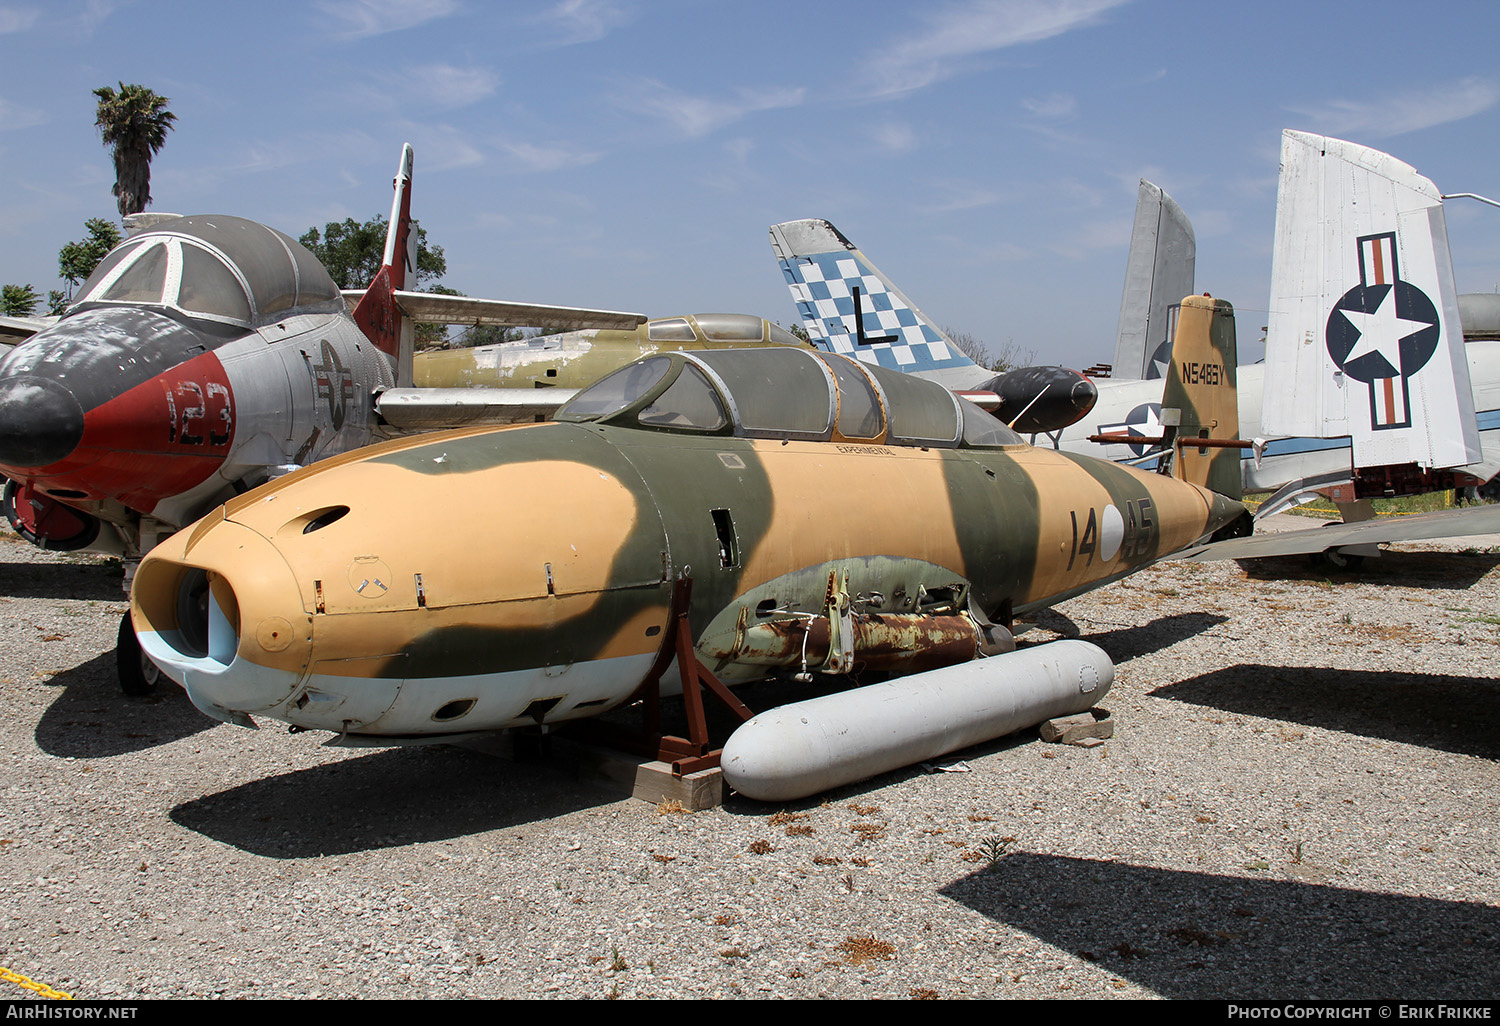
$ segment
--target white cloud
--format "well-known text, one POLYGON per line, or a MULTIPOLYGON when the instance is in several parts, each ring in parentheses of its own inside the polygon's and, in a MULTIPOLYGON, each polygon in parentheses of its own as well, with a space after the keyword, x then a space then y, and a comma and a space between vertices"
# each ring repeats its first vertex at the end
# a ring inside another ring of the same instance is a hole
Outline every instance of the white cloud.
POLYGON ((1468 76, 1461 80, 1419 90, 1409 90, 1365 101, 1333 100, 1320 105, 1304 107, 1288 106, 1287 109, 1311 119, 1315 130, 1339 137, 1355 139, 1377 139, 1390 137, 1467 118, 1493 107, 1500 99, 1500 87, 1494 80, 1468 76))
POLYGON ((725 151, 733 157, 737 162, 742 164, 746 162, 750 154, 756 147, 754 140, 746 137, 737 137, 726 142, 723 147, 725 151))
POLYGON ((418 123, 409 121, 395 125, 400 136, 409 140, 413 146, 417 161, 414 176, 424 172, 443 171, 482 164, 486 159, 483 153, 470 142, 471 134, 467 131, 448 124, 427 121, 418 123))
POLYGON ((499 77, 491 71, 481 68, 461 68, 446 64, 434 64, 407 69, 403 74, 399 86, 417 98, 439 107, 452 108, 465 106, 476 102, 493 93, 499 82, 499 77))
POLYGON ((630 19, 628 14, 614 0, 562 0, 535 20, 552 26, 560 32, 559 45, 571 45, 599 40, 630 19))
POLYGON ((604 155, 600 152, 586 150, 568 143, 538 144, 522 142, 502 144, 502 148, 511 155, 524 171, 546 172, 587 165, 596 162, 604 155))
POLYGON ((793 107, 802 103, 805 92, 803 88, 761 90, 739 89, 734 100, 718 100, 684 94, 655 80, 645 80, 631 93, 618 97, 615 102, 626 109, 669 121, 687 136, 694 137, 704 135, 757 111, 793 107))
POLYGON ((909 124, 889 122, 875 127, 871 132, 871 136, 878 147, 888 153, 897 154, 910 152, 916 148, 916 135, 909 124))
POLYGON ((949 181, 937 183, 938 193, 934 201, 920 208, 927 213, 945 213, 978 208, 998 203, 1003 198, 1000 192, 965 182, 949 181))
POLYGON ((925 15, 929 29, 877 53, 865 63, 875 71, 871 91, 878 96, 891 96, 918 90, 962 71, 962 59, 1026 43, 1038 42, 1096 22, 1102 13, 1128 0, 968 0, 925 15))
POLYGON ((1053 120, 1072 120, 1077 115, 1077 101, 1073 96, 1061 93, 1054 93, 1040 98, 1029 98, 1021 101, 1021 106, 1035 116, 1053 120))
POLYGON ((45 123, 49 119, 42 111, 31 108, 22 107, 0 98, 0 130, 7 131, 17 130, 31 127, 45 123))
POLYGON ((317 7, 345 24, 338 36, 348 39, 361 38, 411 28, 431 20, 449 15, 458 9, 457 0, 320 0, 317 7))
POLYGON ((12 33, 26 30, 34 24, 40 12, 34 8, 0 7, 0 34, 12 33))
MULTIPOLYGON (((91 37, 100 24, 111 15, 117 6, 116 0, 85 0, 81 7, 62 16, 55 8, 47 11, 49 18, 44 24, 47 32, 60 38, 78 39, 91 37)), ((0 5, 0 35, 27 31, 35 26, 41 17, 41 8, 26 6, 0 5)))
POLYGON ((219 162, 178 169, 185 182, 221 181, 230 176, 261 174, 283 168, 328 161, 376 152, 377 143, 363 130, 332 133, 310 132, 268 139, 244 139, 231 151, 218 152, 219 162))
POLYGON ((79 13, 77 17, 63 24, 77 24, 79 32, 85 35, 89 35, 105 20, 112 14, 117 5, 115 0, 87 0, 83 11, 79 13))
POLYGON ((1092 217, 1069 232, 1060 233, 1049 246, 1051 250, 1068 259, 1081 260, 1101 251, 1121 250, 1128 248, 1134 222, 1133 218, 1098 219, 1092 217))

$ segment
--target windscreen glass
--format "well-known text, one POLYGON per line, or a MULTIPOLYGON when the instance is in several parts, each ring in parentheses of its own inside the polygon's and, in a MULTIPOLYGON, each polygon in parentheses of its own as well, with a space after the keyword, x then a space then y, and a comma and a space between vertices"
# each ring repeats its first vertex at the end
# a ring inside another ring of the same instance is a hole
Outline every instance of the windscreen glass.
POLYGON ((960 399, 959 403, 963 416, 963 444, 967 447, 997 447, 1024 444, 1024 440, 1014 431, 998 419, 967 400, 960 399))
POLYGON ((851 360, 840 356, 819 354, 821 359, 832 369, 839 387, 840 397, 838 416, 838 431, 845 436, 852 438, 874 438, 883 430, 883 417, 878 397, 869 380, 851 360))
POLYGON ((729 418, 712 385, 697 367, 687 364, 674 382, 652 403, 636 417, 642 425, 686 431, 711 433, 721 431, 729 426, 729 418))
POLYGON ((717 373, 728 389, 736 408, 740 424, 746 433, 774 437, 822 437, 831 431, 833 405, 829 379, 816 359, 806 351, 778 348, 734 349, 698 354, 717 373))
POLYGON ((176 304, 185 311, 211 314, 247 322, 251 315, 249 303, 243 288, 231 270, 216 256, 190 244, 183 244, 181 248, 183 260, 182 275, 176 304))
POLYGON ((649 339, 653 341, 695 341, 697 337, 688 321, 683 318, 672 318, 649 322, 648 333, 649 339))
POLYGON ((896 371, 872 365, 865 366, 876 377, 886 397, 890 412, 889 441, 908 444, 952 446, 958 443, 960 435, 959 413, 956 399, 951 392, 939 384, 896 371))
POLYGON ((663 379, 673 364, 669 357, 652 357, 637 362, 612 373, 580 393, 558 410, 556 420, 575 421, 598 419, 619 411, 638 399, 663 379))
POLYGON ((103 294, 95 298, 113 302, 161 304, 168 258, 167 246, 157 244, 144 252, 113 282, 103 294))

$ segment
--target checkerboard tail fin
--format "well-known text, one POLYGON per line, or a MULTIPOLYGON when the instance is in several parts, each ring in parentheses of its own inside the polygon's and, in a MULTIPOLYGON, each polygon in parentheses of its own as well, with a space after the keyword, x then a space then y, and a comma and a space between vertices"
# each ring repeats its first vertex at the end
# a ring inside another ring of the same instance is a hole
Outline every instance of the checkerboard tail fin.
POLYGON ((1113 381, 1163 378, 1171 347, 1170 308, 1183 296, 1194 291, 1196 243, 1192 225, 1183 209, 1160 187, 1142 178, 1140 182, 1117 331, 1117 344, 1110 377, 1113 381))
POLYGON ((413 147, 405 143, 394 181, 394 196, 381 266, 352 313, 355 322, 372 342, 394 362, 397 387, 411 387, 413 379, 414 326, 399 307, 394 293, 405 288, 409 277, 415 283, 418 237, 412 229, 410 190, 413 164, 413 147))
POLYGON ((822 349, 941 381, 950 388, 972 388, 993 378, 993 373, 977 365, 830 222, 819 219, 804 219, 771 226, 770 241, 810 342, 822 349))
POLYGON ((1262 427, 1267 434, 1325 438, 1350 436, 1355 468, 1416 465, 1426 469, 1461 467, 1482 459, 1440 191, 1413 168, 1383 152, 1341 140, 1290 130, 1283 133, 1266 357, 1262 427))

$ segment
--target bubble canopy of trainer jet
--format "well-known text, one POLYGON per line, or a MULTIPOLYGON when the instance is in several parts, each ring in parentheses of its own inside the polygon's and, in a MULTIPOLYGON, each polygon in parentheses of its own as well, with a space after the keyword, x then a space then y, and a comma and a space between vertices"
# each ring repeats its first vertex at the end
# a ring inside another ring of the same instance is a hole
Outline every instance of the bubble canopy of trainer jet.
POLYGON ((558 421, 596 423, 683 433, 933 447, 994 447, 1026 444, 1014 431, 938 384, 839 356, 796 349, 677 352, 646 358, 605 377, 559 409, 558 421))
POLYGON ((127 306, 152 308, 176 316, 252 329, 297 313, 336 313, 343 310, 343 299, 327 271, 307 249, 288 236, 255 222, 223 214, 171 219, 127 241, 107 255, 81 289, 68 315, 89 309, 127 306))

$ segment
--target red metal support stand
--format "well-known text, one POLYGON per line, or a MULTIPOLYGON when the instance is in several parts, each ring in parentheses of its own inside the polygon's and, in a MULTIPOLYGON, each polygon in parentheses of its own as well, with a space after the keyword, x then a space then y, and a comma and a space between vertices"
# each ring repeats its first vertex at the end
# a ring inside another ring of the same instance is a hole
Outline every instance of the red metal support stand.
POLYGON ((718 766, 721 749, 712 749, 701 688, 707 687, 720 702, 743 721, 754 715, 698 658, 694 647, 689 617, 692 578, 683 577, 675 582, 662 646, 647 676, 627 702, 639 700, 642 705, 643 722, 640 733, 632 737, 620 737, 615 731, 606 736, 594 720, 576 724, 577 732, 592 735, 598 740, 644 754, 654 753, 658 760, 671 764, 674 776, 680 776, 718 766), (661 734, 660 683, 674 657, 677 661, 688 727, 689 738, 661 734))

